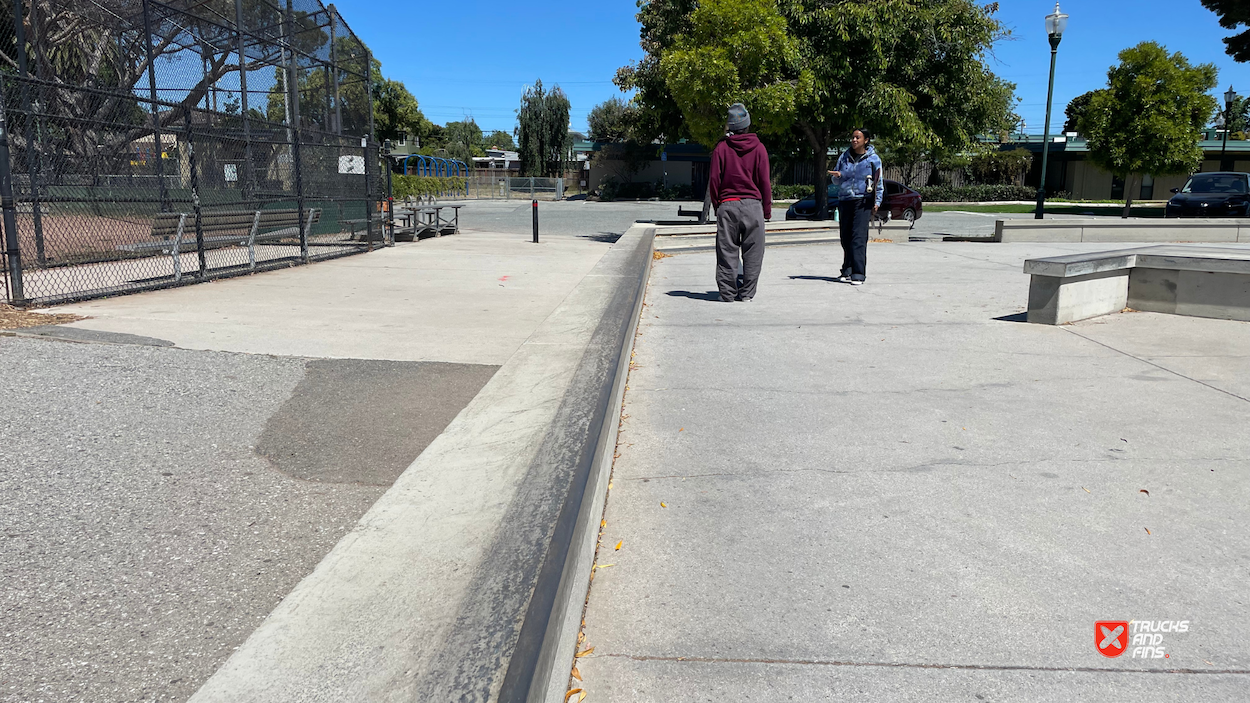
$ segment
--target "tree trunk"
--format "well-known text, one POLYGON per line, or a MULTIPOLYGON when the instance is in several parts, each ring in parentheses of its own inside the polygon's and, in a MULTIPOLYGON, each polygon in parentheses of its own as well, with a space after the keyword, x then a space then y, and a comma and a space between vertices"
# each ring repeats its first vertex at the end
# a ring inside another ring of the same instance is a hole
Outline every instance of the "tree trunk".
POLYGON ((827 155, 828 147, 828 129, 818 129, 808 124, 799 124, 799 129, 812 147, 814 152, 813 161, 815 172, 813 178, 813 185, 815 189, 816 219, 821 220, 829 220, 828 185, 828 159, 827 155))
MULTIPOLYGON (((1132 188, 1132 174, 1125 175, 1125 192, 1126 200, 1124 209, 1122 215, 1122 219, 1128 219, 1130 216, 1133 189, 1132 188)), ((1139 183, 1142 178, 1139 177, 1139 183)))

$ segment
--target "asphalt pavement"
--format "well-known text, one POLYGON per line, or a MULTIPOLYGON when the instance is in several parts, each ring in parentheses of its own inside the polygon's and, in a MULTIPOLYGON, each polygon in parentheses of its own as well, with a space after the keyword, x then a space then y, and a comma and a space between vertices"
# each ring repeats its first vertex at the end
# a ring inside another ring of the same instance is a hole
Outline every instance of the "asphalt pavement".
POLYGON ((1250 576, 1250 534, 1243 527, 1250 461, 1250 323, 1129 312, 1059 328, 1023 323, 1028 281, 1020 267, 1025 258, 1097 249, 1098 245, 914 243, 870 245, 868 283, 858 288, 833 281, 842 257, 837 245, 771 249, 753 302, 713 303, 713 254, 682 254, 656 262, 636 345, 595 577, 589 595, 578 686, 600 701, 718 701, 829 700, 865 701, 1091 701, 1130 699, 1215 702, 1241 699, 1250 684, 1250 605, 1242 587, 1250 576), (1110 659, 1096 649, 1096 621, 1133 621, 1129 652, 1110 659))

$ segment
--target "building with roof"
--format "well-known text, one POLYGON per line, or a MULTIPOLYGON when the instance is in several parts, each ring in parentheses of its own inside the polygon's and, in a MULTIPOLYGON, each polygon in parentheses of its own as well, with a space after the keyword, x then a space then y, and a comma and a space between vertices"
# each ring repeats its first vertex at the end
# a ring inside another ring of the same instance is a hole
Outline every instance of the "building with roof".
MULTIPOLYGON (((1171 189, 1182 187, 1190 174, 1183 174, 1153 177, 1139 174, 1131 177, 1128 183, 1089 162, 1088 144, 1083 137, 1070 133, 1052 137, 1047 167, 1046 186, 1048 193, 1067 192, 1073 199, 1088 200, 1125 200, 1127 187, 1134 189, 1131 195, 1134 200, 1164 200, 1170 197, 1171 189)), ((1206 156, 1199 171, 1233 171, 1250 172, 1250 141, 1230 139, 1225 147, 1221 132, 1208 129, 1199 145, 1206 156)), ((1037 188, 1041 171, 1043 135, 1021 135, 1016 142, 1002 145, 1004 149, 1026 148, 1034 153, 1034 162, 1025 184, 1037 188)))

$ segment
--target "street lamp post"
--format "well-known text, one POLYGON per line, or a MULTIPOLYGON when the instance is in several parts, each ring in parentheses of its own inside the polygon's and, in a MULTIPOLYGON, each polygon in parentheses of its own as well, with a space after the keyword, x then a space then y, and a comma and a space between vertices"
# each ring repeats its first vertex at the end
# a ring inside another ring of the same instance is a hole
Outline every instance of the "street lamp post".
POLYGON ((1220 167, 1220 171, 1231 170, 1226 164, 1226 150, 1229 132, 1231 131, 1231 113, 1232 105, 1238 96, 1230 85, 1229 90, 1224 94, 1225 102, 1225 110, 1222 116, 1224 132, 1221 152, 1220 167))
POLYGON ((1068 15, 1061 12, 1059 3, 1056 3, 1054 12, 1046 17, 1046 24, 1051 50, 1051 58, 1047 105, 1042 150, 1043 159, 1037 194, 1037 201, 1035 219, 1043 219, 1046 180, 1050 139, 1049 130, 1052 108, 1054 75, 1058 48, 1067 25, 1068 15))

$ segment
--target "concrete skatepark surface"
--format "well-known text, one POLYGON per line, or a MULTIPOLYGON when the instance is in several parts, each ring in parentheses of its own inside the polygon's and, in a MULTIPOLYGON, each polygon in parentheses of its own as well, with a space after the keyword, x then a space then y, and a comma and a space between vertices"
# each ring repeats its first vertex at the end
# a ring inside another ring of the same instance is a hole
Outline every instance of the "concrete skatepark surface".
POLYGON ((0 700, 186 700, 316 564, 460 410, 611 246, 600 237, 552 236, 537 247, 515 234, 477 231, 302 268, 70 306, 90 309, 84 324, 31 331, 37 338, 0 337, 0 354, 6 359, 0 437, 7 459, 0 468, 0 557, 8 638, 0 648, 0 700))
POLYGON ((666 701, 682 690, 696 700, 1091 701, 1116 697, 1215 702, 1240 698, 1250 683, 1250 642, 1243 631, 1250 609, 1244 595, 1250 540, 1241 524, 1247 499, 1250 323, 1131 313, 1056 328, 1018 323, 1028 288, 1018 263, 1028 257, 1089 250, 1098 246, 944 244, 870 245, 868 284, 859 288, 830 281, 842 259, 839 246, 769 250, 758 295, 750 304, 711 303, 713 255, 683 254, 656 262, 639 331, 596 572, 588 601, 580 686, 598 701, 666 701), (1189 633, 1165 636, 1167 659, 1104 658, 1091 642, 1095 620, 1190 620, 1189 633))
MULTIPOLYGON (((858 290, 828 281, 841 255, 836 245, 778 249, 766 258, 763 294, 751 305, 721 306, 704 300, 713 287, 710 254, 684 254, 658 262, 641 331, 604 541, 623 549, 601 550, 585 630, 596 652, 577 661, 595 700, 668 700, 680 690, 713 700, 850 697, 868 700, 1092 700, 1110 691, 1185 700, 1233 700, 1247 679, 1241 674, 1151 674, 1115 670, 1089 646, 1092 618, 1191 619, 1194 634, 1167 642, 1181 669, 1203 656, 1207 672, 1247 670, 1246 645, 1230 623, 1244 622, 1245 538, 1230 517, 1247 497, 1234 472, 1246 459, 1245 423, 1247 324, 1128 314, 1040 333, 1017 321, 1028 294, 1022 259, 1091 250, 1089 245, 913 244, 870 246, 870 284, 858 290), (1095 552, 1110 552, 1109 575, 1095 570, 1095 552)), ((556 367, 572 369, 577 338, 593 326, 605 283, 586 277, 633 219, 672 219, 676 203, 543 203, 544 243, 529 244, 529 204, 470 203, 462 234, 299 269, 67 307, 95 318, 57 329, 71 341, 0 338, 21 403, 0 410, 29 459, 4 476, 7 516, 0 565, 26 585, 8 595, 24 645, 2 645, 0 671, 32 672, 0 685, 0 700, 133 697, 186 700, 267 615, 280 629, 297 621, 271 613, 396 477, 406 455, 441 443, 390 509, 454 512, 456 531, 398 543, 443 550, 404 560, 337 561, 343 582, 405 593, 434 618, 405 634, 411 649, 356 652, 391 681, 360 700, 425 694, 427 701, 497 690, 502 603, 516 597, 503 582, 476 599, 452 566, 495 528, 518 478, 536 476, 530 494, 558 478, 522 461, 558 412, 556 367), (504 433, 464 454, 433 417, 455 418, 466 401, 480 406, 470 429, 504 433), (125 588, 142 553, 172 550, 139 588, 125 588), (184 606, 149 612, 137 639, 130 619, 151 601, 184 606), (79 536, 99 532, 111 538, 105 555, 79 536), (183 530, 187 515, 200 519, 205 535, 183 530), (67 623, 45 638, 39 629, 59 616, 67 623), (60 478, 30 481, 52 465, 60 478), (85 607, 70 594, 98 593, 85 607), (80 515, 99 527, 74 531, 80 515)), ((916 240, 992 234, 995 217, 933 212, 914 231, 916 240)), ((348 606, 310 601, 305 590, 296 600, 323 613, 322 635, 345 623, 394 625, 375 599, 348 606)), ((300 700, 340 700, 341 663, 315 657, 298 665, 330 665, 284 694, 300 700)), ((517 531, 490 554, 513 561, 533 540, 517 531)), ((240 700, 240 690, 221 684, 196 700, 240 700)), ((345 652, 368 639, 367 626, 340 640, 345 652)), ((281 671, 252 660, 260 681, 281 671)))

